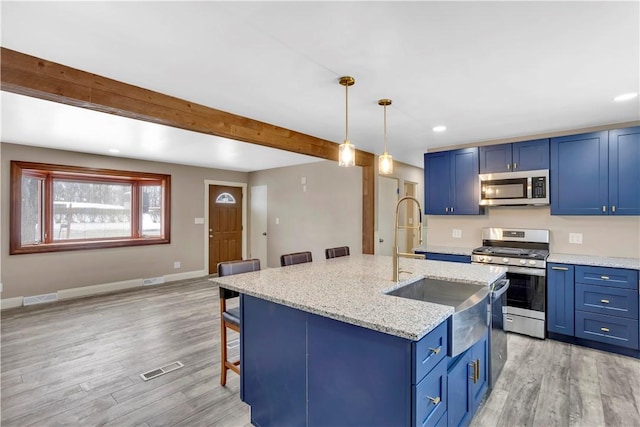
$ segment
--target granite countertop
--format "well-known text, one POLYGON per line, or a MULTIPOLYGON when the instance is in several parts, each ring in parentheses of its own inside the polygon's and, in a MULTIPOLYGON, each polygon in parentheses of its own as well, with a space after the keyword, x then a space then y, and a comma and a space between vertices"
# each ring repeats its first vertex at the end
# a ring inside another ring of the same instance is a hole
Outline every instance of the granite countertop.
POLYGON ((414 251, 425 252, 439 253, 444 254, 459 255, 463 255, 470 256, 475 248, 444 246, 427 245, 423 245, 413 249, 414 251))
POLYGON ((608 257, 601 256, 579 255, 569 254, 551 253, 547 259, 547 262, 558 263, 598 266, 640 270, 640 259, 634 258, 608 257))
POLYGON ((436 279, 456 281, 485 286, 489 285, 503 276, 508 271, 505 267, 451 263, 402 258, 400 264, 402 270, 411 270, 411 274, 401 273, 401 282, 392 282, 392 256, 355 255, 278 268, 270 268, 255 272, 209 279, 214 283, 242 293, 322 316, 415 341, 420 339, 453 314, 454 307, 387 295, 383 294, 424 277, 436 279))

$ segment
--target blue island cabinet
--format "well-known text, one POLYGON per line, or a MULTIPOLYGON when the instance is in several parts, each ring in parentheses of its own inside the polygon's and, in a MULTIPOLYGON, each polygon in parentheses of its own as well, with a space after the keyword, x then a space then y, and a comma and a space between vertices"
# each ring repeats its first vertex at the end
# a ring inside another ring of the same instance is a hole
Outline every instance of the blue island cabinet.
POLYGON ((242 328, 241 333, 241 399, 251 406, 251 422, 257 426, 424 426, 447 425, 447 381, 448 321, 443 322, 422 339, 417 342, 323 317, 246 295, 241 295, 242 328))

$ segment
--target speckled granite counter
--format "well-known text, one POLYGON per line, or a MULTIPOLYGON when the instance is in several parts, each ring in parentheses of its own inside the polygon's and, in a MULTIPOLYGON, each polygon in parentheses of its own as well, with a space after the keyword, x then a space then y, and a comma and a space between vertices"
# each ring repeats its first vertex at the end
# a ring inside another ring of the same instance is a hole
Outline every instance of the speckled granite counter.
POLYGON ((551 253, 547 259, 547 262, 595 266, 621 268, 640 270, 640 259, 630 258, 606 257, 581 255, 565 254, 551 253))
POLYGON ((353 255, 280 268, 272 268, 246 274, 209 279, 215 283, 242 293, 322 316, 408 339, 418 341, 453 313, 453 307, 386 295, 384 293, 412 282, 424 276, 435 279, 456 281, 487 286, 502 277, 508 271, 504 267, 449 263, 401 258, 400 265, 402 270, 411 270, 412 274, 402 274, 399 284, 392 281, 392 260, 390 256, 353 255))
POLYGON ((473 248, 453 247, 447 246, 443 246, 423 245, 413 249, 414 251, 425 252, 439 253, 444 254, 456 255, 460 255, 471 256, 473 248))

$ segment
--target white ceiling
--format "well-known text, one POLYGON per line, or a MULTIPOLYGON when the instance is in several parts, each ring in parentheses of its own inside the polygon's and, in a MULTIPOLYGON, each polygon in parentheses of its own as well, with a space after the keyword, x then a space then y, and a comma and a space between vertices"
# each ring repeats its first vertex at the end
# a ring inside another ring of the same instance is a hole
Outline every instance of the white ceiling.
MULTIPOLYGON (((383 109, 376 103, 381 97, 394 100, 387 110, 388 151, 398 160, 422 167, 422 154, 430 148, 548 133, 640 119, 639 101, 612 102, 614 95, 640 91, 640 2, 616 2, 309 2, 150 2, 1 2, 1 46, 125 82, 339 143, 345 138, 345 94, 337 79, 344 75, 354 76, 357 84, 349 88, 349 138, 359 149, 380 154, 383 142, 383 109), (433 133, 435 125, 447 125, 447 132, 433 133)), ((122 156, 247 171, 308 162, 317 159, 185 131, 5 93, 2 97, 2 141, 108 154, 108 148, 119 148, 122 156)))

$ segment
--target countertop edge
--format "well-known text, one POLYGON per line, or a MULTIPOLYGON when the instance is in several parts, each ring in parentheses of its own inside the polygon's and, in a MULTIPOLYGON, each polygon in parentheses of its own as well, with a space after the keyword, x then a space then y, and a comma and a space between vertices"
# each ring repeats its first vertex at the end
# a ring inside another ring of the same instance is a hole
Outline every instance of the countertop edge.
POLYGON ((640 259, 631 258, 611 257, 587 255, 568 254, 558 253, 551 253, 547 259, 547 263, 559 263, 605 267, 629 269, 640 270, 640 259))

